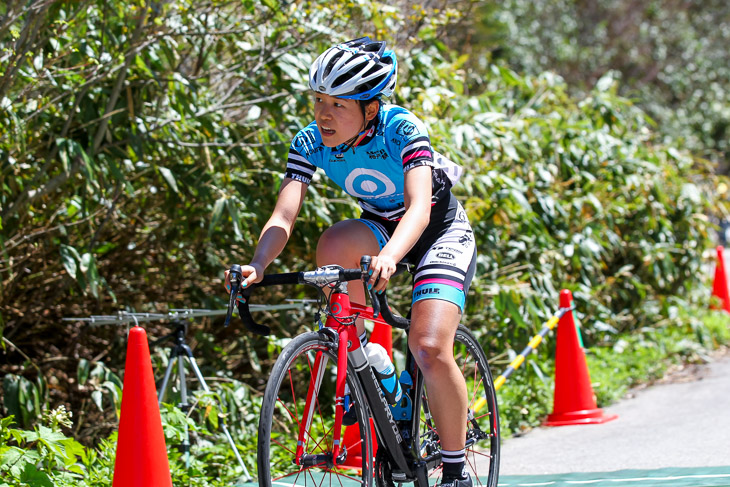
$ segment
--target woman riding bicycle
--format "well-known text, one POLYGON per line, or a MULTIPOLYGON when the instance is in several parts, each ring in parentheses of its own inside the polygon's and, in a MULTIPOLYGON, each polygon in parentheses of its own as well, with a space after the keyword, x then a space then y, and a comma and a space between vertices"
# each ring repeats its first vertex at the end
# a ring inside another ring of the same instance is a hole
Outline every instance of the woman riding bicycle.
MULTIPOLYGON (((397 65, 395 52, 385 49, 385 43, 361 38, 333 46, 318 57, 310 69, 309 84, 314 93, 314 120, 294 137, 289 152, 285 176, 274 211, 264 228, 250 264, 242 267, 243 287, 261 281, 266 268, 285 248, 314 172, 320 168, 347 193, 357 198, 363 211, 359 219, 344 220, 327 229, 320 237, 316 253, 318 266, 336 264, 346 268, 357 268, 363 255, 373 256, 368 288, 382 293, 400 261, 406 258, 417 265, 415 271, 409 346, 424 377, 432 413, 439 432, 444 467, 442 487, 472 486, 471 478, 464 468, 467 415, 467 394, 465 381, 453 357, 453 344, 469 285, 475 271, 476 249, 472 231, 464 210, 451 193, 452 177, 460 173, 460 168, 433 151, 426 127, 417 117, 402 107, 383 103, 382 98, 390 96, 395 88, 397 65)), ((365 289, 352 285, 349 296, 354 303, 365 304, 365 289)), ((366 341, 364 324, 358 320, 357 327, 364 346, 366 341)))

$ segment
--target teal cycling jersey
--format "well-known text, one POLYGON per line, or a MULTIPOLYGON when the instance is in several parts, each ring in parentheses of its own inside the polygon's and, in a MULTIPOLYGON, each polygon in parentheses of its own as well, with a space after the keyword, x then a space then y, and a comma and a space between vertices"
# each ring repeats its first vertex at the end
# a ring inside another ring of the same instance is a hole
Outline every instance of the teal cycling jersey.
POLYGON ((461 174, 461 168, 438 153, 433 151, 426 127, 417 117, 404 108, 394 105, 384 105, 358 145, 350 147, 345 144, 330 148, 323 144, 316 122, 312 122, 295 136, 290 147, 285 176, 309 185, 318 167, 322 169, 326 175, 346 192, 357 199, 362 209, 388 220, 397 221, 404 215, 404 174, 413 168, 426 165, 432 167, 432 206, 447 197, 452 186, 461 174))

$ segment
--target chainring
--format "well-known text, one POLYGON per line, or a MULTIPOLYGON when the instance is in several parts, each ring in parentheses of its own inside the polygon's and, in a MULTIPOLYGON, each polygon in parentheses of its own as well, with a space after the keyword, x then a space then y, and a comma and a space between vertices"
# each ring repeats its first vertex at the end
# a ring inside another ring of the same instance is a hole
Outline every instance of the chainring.
POLYGON ((396 487, 396 486, 392 479, 392 473, 390 463, 388 457, 383 448, 379 447, 376 454, 374 468, 375 466, 375 478, 377 487, 396 487))

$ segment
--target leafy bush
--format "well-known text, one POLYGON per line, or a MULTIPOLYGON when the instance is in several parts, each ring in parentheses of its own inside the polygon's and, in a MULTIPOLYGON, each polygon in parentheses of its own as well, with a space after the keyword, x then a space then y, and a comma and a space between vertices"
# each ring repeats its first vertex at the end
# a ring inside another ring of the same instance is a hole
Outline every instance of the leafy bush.
MULTIPOLYGON (((115 433, 105 440, 99 441, 96 447, 86 447, 63 433, 61 429, 72 427, 71 414, 62 406, 43 416, 41 422, 31 430, 12 429, 14 418, 10 416, 0 419, 0 486, 54 486, 103 487, 112 485, 117 437, 115 433)), ((179 450, 172 448, 168 452, 173 485, 206 486, 215 487, 232 485, 244 478, 243 471, 238 465, 230 446, 220 432, 216 420, 196 422, 176 407, 165 404, 162 410, 162 420, 168 445, 175 445, 182 442, 187 430, 193 439, 190 457, 186 458, 179 450)), ((244 435, 250 448, 248 453, 243 455, 247 468, 252 469, 255 464, 255 435, 244 435)), ((210 418, 218 416, 217 408, 204 407, 210 418)), ((197 398, 205 404, 206 399, 200 394, 197 398)))
POLYGON ((608 71, 616 70, 624 81, 622 93, 633 97, 657 122, 657 130, 674 140, 681 139, 696 155, 717 162, 721 171, 727 175, 730 110, 730 57, 726 48, 730 37, 730 6, 723 0, 676 2, 615 0, 608 2, 581 2, 573 0, 543 1, 510 0, 482 3, 479 14, 473 16, 476 31, 491 59, 503 61, 522 72, 536 74, 549 69, 565 77, 576 90, 591 87, 608 71))

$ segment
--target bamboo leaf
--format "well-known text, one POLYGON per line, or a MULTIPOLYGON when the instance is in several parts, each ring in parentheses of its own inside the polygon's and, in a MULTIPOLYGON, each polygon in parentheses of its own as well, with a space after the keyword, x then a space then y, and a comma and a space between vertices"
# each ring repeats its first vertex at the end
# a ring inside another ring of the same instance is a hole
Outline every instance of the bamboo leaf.
POLYGON ((176 180, 172 172, 168 168, 160 166, 158 169, 160 173, 170 187, 175 193, 179 193, 179 191, 176 180))

